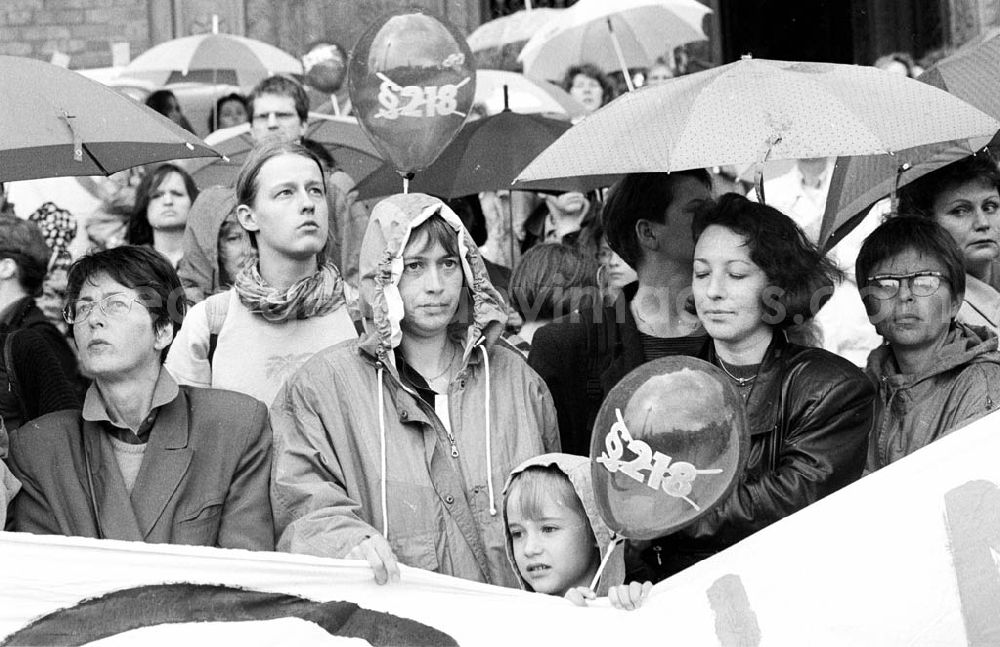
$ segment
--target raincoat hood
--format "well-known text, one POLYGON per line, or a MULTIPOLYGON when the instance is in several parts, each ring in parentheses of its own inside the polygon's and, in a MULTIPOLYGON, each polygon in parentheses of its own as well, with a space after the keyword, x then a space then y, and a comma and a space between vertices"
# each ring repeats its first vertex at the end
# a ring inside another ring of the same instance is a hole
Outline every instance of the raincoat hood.
POLYGON ((874 349, 869 356, 867 371, 879 383, 884 381, 894 388, 906 388, 960 366, 980 362, 1000 363, 1000 353, 998 353, 998 339, 984 327, 970 326, 960 323, 955 323, 948 332, 946 339, 928 369, 921 373, 909 375, 900 374, 889 343, 874 349))
MULTIPOLYGON (((600 516, 592 486, 590 459, 588 457, 559 453, 549 453, 526 460, 513 470, 505 485, 502 495, 503 503, 504 527, 508 559, 517 575, 523 590, 533 591, 530 585, 520 574, 516 564, 507 515, 507 502, 513 480, 527 468, 535 466, 556 468, 568 478, 582 504, 592 531, 596 539, 601 558, 605 559, 612 537, 611 531, 600 516)), ((624 542, 619 542, 615 546, 597 586, 595 593, 604 597, 611 586, 623 584, 625 579, 624 542)))
POLYGON ((360 309, 368 332, 360 340, 360 347, 384 363, 392 364, 392 350, 400 344, 402 336, 403 303, 397 286, 404 268, 402 254, 413 230, 434 215, 440 215, 456 232, 465 282, 458 318, 451 331, 463 343, 465 361, 477 344, 492 345, 499 336, 507 319, 503 298, 490 282, 485 265, 477 247, 458 216, 441 200, 424 194, 412 193, 392 196, 378 203, 372 211, 360 253, 360 309))

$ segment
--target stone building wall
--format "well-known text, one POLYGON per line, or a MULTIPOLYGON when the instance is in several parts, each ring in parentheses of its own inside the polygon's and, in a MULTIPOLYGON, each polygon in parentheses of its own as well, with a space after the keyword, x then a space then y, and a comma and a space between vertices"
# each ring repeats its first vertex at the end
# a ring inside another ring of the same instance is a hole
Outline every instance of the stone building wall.
POLYGON ((480 0, 246 0, 0 0, 0 53, 49 60, 55 50, 70 55, 70 68, 104 67, 112 64, 111 43, 128 41, 133 58, 155 44, 177 37, 209 31, 213 14, 219 16, 220 30, 269 42, 295 55, 300 55, 307 44, 318 39, 334 39, 349 49, 368 25, 381 15, 410 6, 421 6, 450 21, 467 34, 480 23, 480 0))
POLYGON ((55 50, 71 56, 70 67, 77 68, 111 65, 111 42, 129 42, 132 54, 150 47, 149 16, 148 2, 157 0, 1 0, 0 5, 0 54, 14 55, 49 60, 55 50))

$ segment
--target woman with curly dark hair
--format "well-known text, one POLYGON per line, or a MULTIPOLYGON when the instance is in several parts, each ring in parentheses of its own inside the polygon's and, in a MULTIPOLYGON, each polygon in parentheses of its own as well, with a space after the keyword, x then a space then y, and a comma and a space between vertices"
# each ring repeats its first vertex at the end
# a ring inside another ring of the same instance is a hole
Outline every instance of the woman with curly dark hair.
POLYGON ((199 193, 197 187, 191 176, 176 164, 164 163, 145 175, 136 192, 136 203, 127 227, 126 240, 129 244, 150 246, 168 258, 176 268, 183 254, 183 238, 190 208, 199 193))
POLYGON ((801 509, 859 478, 864 467, 873 411, 874 388, 863 373, 848 361, 825 350, 789 343, 784 331, 810 318, 831 294, 836 268, 813 246, 792 220, 772 207, 752 202, 737 194, 726 194, 714 205, 696 215, 692 225, 695 242, 692 288, 698 317, 712 340, 706 359, 723 369, 746 402, 751 438, 747 468, 730 497, 693 525, 654 544, 643 553, 643 561, 654 579, 662 579, 743 539, 770 524, 801 509))

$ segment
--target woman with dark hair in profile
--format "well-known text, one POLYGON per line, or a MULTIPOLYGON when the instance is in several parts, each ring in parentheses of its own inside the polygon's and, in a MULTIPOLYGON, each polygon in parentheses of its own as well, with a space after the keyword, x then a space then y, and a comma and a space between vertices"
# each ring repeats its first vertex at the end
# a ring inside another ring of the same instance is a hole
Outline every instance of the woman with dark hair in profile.
POLYGON ((190 208, 198 194, 198 189, 192 177, 183 169, 173 163, 164 163, 145 175, 136 191, 136 203, 126 231, 127 244, 150 246, 170 260, 174 267, 178 266, 183 254, 183 238, 190 208))
POLYGON ((145 105, 171 120, 179 126, 192 133, 196 132, 182 112, 180 105, 173 92, 166 89, 160 89, 150 94, 145 101, 145 105))
POLYGON ((599 298, 596 288, 596 272, 594 263, 573 247, 558 243, 548 243, 534 246, 524 255, 511 277, 509 292, 511 305, 518 311, 523 323, 517 335, 507 339, 527 356, 535 332, 555 319, 575 312, 579 309, 592 307, 593 302, 599 298))
POLYGON ((926 175, 900 189, 898 212, 902 215, 915 215, 934 220, 946 230, 954 240, 963 258, 966 275, 964 300, 957 316, 958 320, 974 326, 986 326, 996 335, 1000 330, 1000 171, 988 152, 964 158, 926 175))
POLYGON ((962 255, 947 231, 930 219, 900 216, 883 223, 864 242, 856 263, 858 282, 870 320, 887 343, 871 352, 866 372, 878 388, 876 423, 871 434, 866 470, 874 471, 995 410, 1000 400, 1000 355, 996 336, 983 327, 966 326, 955 319, 963 300, 967 276, 962 255))
POLYGON ((558 415, 563 452, 589 456, 591 433, 599 409, 608 392, 630 371, 650 360, 673 355, 699 356, 708 341, 690 302, 691 269, 693 246, 690 233, 693 214, 711 199, 711 179, 704 169, 669 173, 629 174, 612 187, 601 216, 611 249, 636 270, 638 281, 624 287, 613 304, 582 309, 579 314, 556 321, 535 332, 528 363, 544 378, 554 400, 558 415))
POLYGON ((874 388, 862 372, 850 362, 825 350, 788 343, 784 330, 812 316, 832 291, 836 268, 806 237, 790 218, 769 206, 754 203, 737 194, 727 194, 695 217, 692 228, 695 240, 692 286, 699 319, 712 339, 706 358, 725 372, 746 403, 750 428, 749 458, 744 472, 730 496, 696 523, 675 534, 656 541, 632 567, 645 570, 655 582, 712 555, 856 480, 862 473, 872 419, 874 388))

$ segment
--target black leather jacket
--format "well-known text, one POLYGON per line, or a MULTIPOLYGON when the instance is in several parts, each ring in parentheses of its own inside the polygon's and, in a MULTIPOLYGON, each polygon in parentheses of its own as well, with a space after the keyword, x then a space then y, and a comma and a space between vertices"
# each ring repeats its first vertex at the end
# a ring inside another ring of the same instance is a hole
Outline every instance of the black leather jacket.
MULTIPOLYGON (((728 498, 695 524, 649 545, 631 545, 627 553, 629 579, 659 581, 737 542, 772 523, 799 510, 861 477, 864 466, 870 429, 873 421, 875 389, 863 372, 848 361, 828 351, 791 344, 780 331, 775 333, 747 402, 751 439, 748 461, 744 476, 728 498)), ((707 359, 715 360, 713 347, 707 359)))

